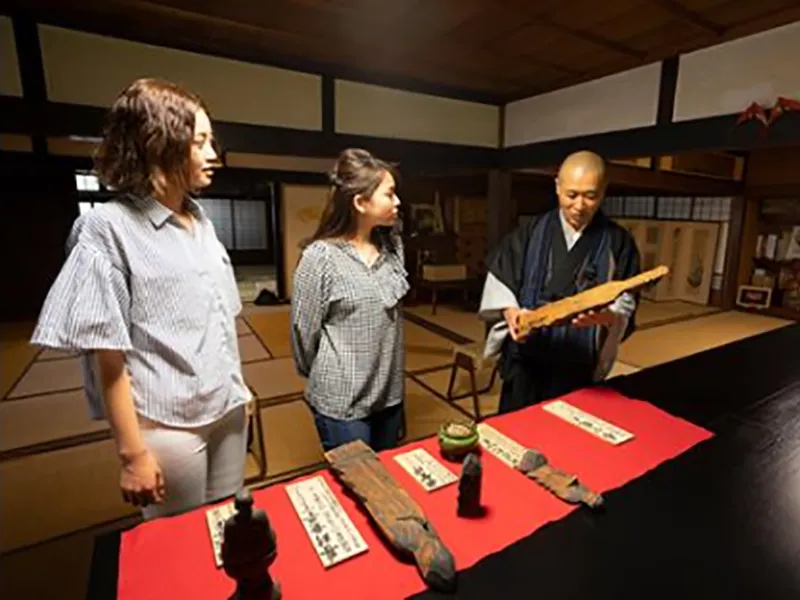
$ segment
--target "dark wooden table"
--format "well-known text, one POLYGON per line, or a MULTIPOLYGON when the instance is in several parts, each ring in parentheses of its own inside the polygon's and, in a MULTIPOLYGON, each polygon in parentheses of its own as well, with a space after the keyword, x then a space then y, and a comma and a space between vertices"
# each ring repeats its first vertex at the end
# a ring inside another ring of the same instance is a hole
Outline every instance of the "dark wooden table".
MULTIPOLYGON (((578 510, 459 573, 459 591, 446 596, 430 592, 418 594, 415 599, 451 598, 468 599, 510 598, 635 600, 709 598, 760 600, 797 600, 800 596, 800 325, 794 325, 610 381, 608 385, 631 397, 640 398, 714 432, 717 436, 619 489, 606 494, 608 509, 599 514, 578 510)), ((97 538, 90 580, 89 598, 114 598, 118 571, 119 532, 97 538)))

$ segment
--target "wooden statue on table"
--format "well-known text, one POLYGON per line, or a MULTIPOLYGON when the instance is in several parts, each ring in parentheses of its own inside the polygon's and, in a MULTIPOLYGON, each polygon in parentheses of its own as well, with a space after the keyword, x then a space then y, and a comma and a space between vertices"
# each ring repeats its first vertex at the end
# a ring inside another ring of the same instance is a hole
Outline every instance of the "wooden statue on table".
POLYGON ((423 511, 387 471, 374 451, 361 440, 357 440, 324 453, 333 473, 358 499, 377 525, 380 532, 396 550, 413 556, 424 581, 432 588, 442 591, 451 591, 455 586, 456 571, 453 556, 444 545, 431 525, 423 511))
POLYGON ((235 503, 236 513, 225 522, 221 552, 224 570, 228 576, 236 580, 238 586, 229 600, 280 600, 281 594, 279 583, 273 581, 268 570, 277 555, 276 536, 264 510, 253 510, 253 499, 249 491, 245 487, 236 494, 235 503))
POLYGON ((484 515, 484 510, 481 504, 482 474, 482 465, 479 455, 475 453, 469 453, 466 457, 463 462, 461 474, 458 485, 458 503, 457 514, 461 517, 478 517, 484 515))

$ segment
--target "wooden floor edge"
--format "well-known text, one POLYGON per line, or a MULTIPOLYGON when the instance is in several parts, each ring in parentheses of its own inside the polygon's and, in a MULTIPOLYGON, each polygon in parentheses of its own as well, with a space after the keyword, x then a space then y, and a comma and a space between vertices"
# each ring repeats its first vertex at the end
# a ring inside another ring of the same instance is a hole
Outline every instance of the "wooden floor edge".
POLYGON ((141 515, 137 513, 89 525, 65 532, 49 538, 29 543, 0 552, 0 558, 5 558, 71 537, 83 534, 90 534, 96 537, 103 534, 124 529, 136 524, 142 520, 141 515))
POLYGON ((20 382, 27 374, 33 365, 37 362, 38 358, 45 349, 39 348, 21 371, 19 375, 14 379, 6 392, 5 391, 2 397, 2 401, 10 400, 9 396, 14 390, 20 382))
POLYGON ((0 452, 0 463, 14 460, 18 460, 47 453, 59 451, 108 440, 112 438, 111 430, 98 430, 100 431, 91 432, 52 440, 9 449, 0 452))
POLYGON ((453 343, 460 345, 475 343, 477 341, 472 339, 424 317, 411 312, 407 309, 403 309, 403 315, 408 321, 421 327, 432 333, 444 338, 453 343))
POLYGON ((685 322, 726 312, 730 312, 716 307, 715 309, 701 313, 680 315, 657 320, 651 322, 636 326, 636 330, 646 330, 678 323, 685 322))

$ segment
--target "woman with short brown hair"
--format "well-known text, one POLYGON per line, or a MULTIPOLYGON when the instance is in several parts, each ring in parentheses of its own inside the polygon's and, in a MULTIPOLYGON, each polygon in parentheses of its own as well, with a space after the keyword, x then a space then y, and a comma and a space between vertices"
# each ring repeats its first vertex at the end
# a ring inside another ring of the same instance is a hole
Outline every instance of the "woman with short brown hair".
POLYGON ((401 301, 409 289, 401 239, 397 231, 399 200, 396 194, 396 181, 393 167, 364 150, 349 149, 342 152, 330 176, 331 192, 316 233, 304 250, 294 275, 291 312, 293 356, 298 372, 308 379, 306 396, 314 414, 316 426, 325 451, 358 438, 378 451, 397 445, 403 419, 404 359, 401 301))
POLYGON ((45 302, 32 341, 36 345, 82 353, 86 390, 93 419, 108 419, 121 464, 120 486, 124 500, 142 508, 145 518, 179 512, 234 493, 242 485, 246 450, 246 405, 251 395, 242 378, 235 324, 241 305, 229 257, 216 236, 212 223, 192 196, 210 184, 217 160, 209 114, 199 96, 170 82, 141 78, 125 89, 111 106, 95 165, 101 181, 118 196, 77 218, 67 243, 68 257, 45 302))

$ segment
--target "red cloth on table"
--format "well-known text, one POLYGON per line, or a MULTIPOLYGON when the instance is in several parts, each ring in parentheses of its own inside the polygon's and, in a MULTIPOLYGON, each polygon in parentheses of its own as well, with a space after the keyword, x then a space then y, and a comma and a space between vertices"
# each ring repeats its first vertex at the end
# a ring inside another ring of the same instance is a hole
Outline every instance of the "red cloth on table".
MULTIPOLYGON (((606 492, 628 482, 714 435, 709 432, 642 401, 630 399, 608 389, 586 389, 565 396, 561 399, 634 434, 635 439, 615 447, 543 410, 542 405, 487 419, 487 423, 524 446, 540 450, 553 465, 578 476, 593 491, 606 492)), ((367 552, 326 570, 318 559, 282 484, 254 492, 255 505, 266 510, 278 537, 278 558, 269 572, 280 582, 286 599, 332 598, 373 600, 405 598, 426 588, 413 562, 406 565, 392 555, 363 511, 342 492, 342 488, 326 470, 322 473, 369 547, 367 552)), ((436 437, 380 454, 384 466, 421 506, 446 546, 452 551, 459 571, 468 568, 487 555, 497 552, 551 521, 560 519, 578 508, 563 502, 523 475, 483 451, 482 503, 489 511, 484 518, 473 520, 457 517, 457 484, 428 493, 390 457, 421 446, 438 458, 436 437)), ((183 515, 147 522, 123 534, 120 549, 118 595, 121 600, 225 599, 232 593, 235 584, 215 564, 203 508, 183 515)), ((458 475, 460 465, 445 463, 458 475)), ((615 510, 611 502, 606 510, 615 510)))

